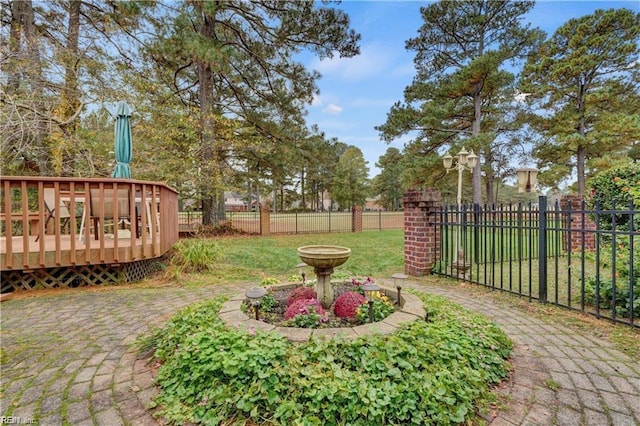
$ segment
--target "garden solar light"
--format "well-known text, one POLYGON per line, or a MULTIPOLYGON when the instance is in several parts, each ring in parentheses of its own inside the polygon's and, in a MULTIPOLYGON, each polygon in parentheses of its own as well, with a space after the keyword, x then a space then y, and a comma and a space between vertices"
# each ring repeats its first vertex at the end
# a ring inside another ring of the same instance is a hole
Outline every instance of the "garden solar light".
POLYGON ((371 323, 374 322, 373 311, 373 305, 376 293, 379 292, 380 288, 379 286, 373 283, 371 283, 362 285, 362 289, 367 300, 369 305, 369 318, 371 323))
POLYGON ((401 291, 403 283, 408 277, 406 274, 401 273, 397 273, 392 275, 393 281, 394 279, 394 284, 397 289, 397 305, 400 306, 401 295, 401 291))
POLYGON ((300 263, 295 266, 300 270, 300 274, 302 277, 302 281, 303 285, 305 284, 306 280, 306 275, 305 270, 304 268, 308 265, 305 263, 300 263))
POLYGON ((267 291, 264 287, 255 287, 246 290, 245 295, 249 300, 251 305, 254 307, 255 313, 255 319, 259 321, 259 307, 261 303, 262 298, 266 295, 267 291))

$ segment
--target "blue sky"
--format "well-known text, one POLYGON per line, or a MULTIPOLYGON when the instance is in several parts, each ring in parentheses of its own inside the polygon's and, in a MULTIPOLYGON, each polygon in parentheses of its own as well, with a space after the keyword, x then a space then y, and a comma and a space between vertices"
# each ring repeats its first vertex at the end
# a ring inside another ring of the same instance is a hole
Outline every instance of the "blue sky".
MULTIPOLYGON (((418 29, 422 23, 419 10, 430 3, 422 1, 359 1, 347 0, 336 6, 349 14, 353 28, 362 35, 360 56, 348 59, 336 58, 320 61, 316 59, 306 62, 307 66, 320 72, 323 76, 318 82, 320 93, 309 108, 308 123, 317 125, 329 138, 335 137, 342 142, 359 147, 363 153, 372 177, 380 171, 374 165, 390 145, 401 149, 409 137, 394 141, 391 145, 380 140, 379 134, 373 127, 385 123, 387 113, 394 102, 402 100, 404 88, 410 83, 415 73, 413 65, 414 52, 405 51, 405 41, 416 36, 418 29)), ((525 19, 535 27, 539 27, 550 35, 560 26, 570 19, 590 14, 599 9, 620 8, 625 7, 636 11, 640 10, 640 1, 539 1, 525 19)))

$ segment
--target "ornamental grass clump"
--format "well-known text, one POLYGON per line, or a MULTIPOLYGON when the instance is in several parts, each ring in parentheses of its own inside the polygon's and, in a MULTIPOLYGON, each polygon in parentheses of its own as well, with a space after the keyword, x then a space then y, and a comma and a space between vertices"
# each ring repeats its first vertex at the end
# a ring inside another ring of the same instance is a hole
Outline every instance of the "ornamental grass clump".
POLYGON ((352 291, 348 291, 339 296, 336 300, 334 306, 334 311, 335 315, 341 318, 354 318, 356 315, 356 311, 362 304, 366 303, 366 298, 359 293, 352 291))

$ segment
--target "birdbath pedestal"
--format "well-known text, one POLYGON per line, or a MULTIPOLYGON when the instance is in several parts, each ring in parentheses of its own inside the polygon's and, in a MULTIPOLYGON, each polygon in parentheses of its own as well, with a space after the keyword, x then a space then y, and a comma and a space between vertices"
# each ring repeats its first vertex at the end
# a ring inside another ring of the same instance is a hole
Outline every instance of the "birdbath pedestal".
POLYGON ((308 265, 313 267, 317 280, 315 288, 318 298, 324 309, 329 309, 334 299, 334 292, 331 283, 331 275, 333 272, 333 268, 341 265, 347 261, 351 253, 349 248, 339 246, 323 245, 312 245, 308 246, 303 246, 296 249, 301 260, 308 265))

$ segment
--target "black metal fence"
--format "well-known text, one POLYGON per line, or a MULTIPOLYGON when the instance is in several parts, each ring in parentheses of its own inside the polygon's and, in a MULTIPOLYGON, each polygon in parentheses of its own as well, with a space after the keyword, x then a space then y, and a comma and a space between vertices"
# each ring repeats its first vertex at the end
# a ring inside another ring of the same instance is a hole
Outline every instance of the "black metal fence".
POLYGON ((543 195, 537 203, 493 206, 446 206, 442 208, 438 222, 434 224, 440 231, 439 257, 433 268, 434 273, 454 277, 495 289, 516 294, 527 299, 551 303, 638 327, 640 315, 640 254, 639 233, 640 213, 631 202, 627 207, 602 209, 599 205, 589 211, 584 202, 561 205, 557 202, 550 203, 543 195))
MULTIPOLYGON (((353 214, 349 212, 296 212, 270 213, 270 234, 298 234, 352 232, 353 228, 353 214)), ((362 231, 397 229, 402 229, 404 224, 403 212, 375 211, 364 211, 362 215, 362 231)), ((259 234, 261 230, 259 212, 227 212, 227 221, 234 229, 253 234, 259 234)), ((201 212, 179 212, 179 218, 180 230, 185 231, 193 231, 203 222, 201 212)))

